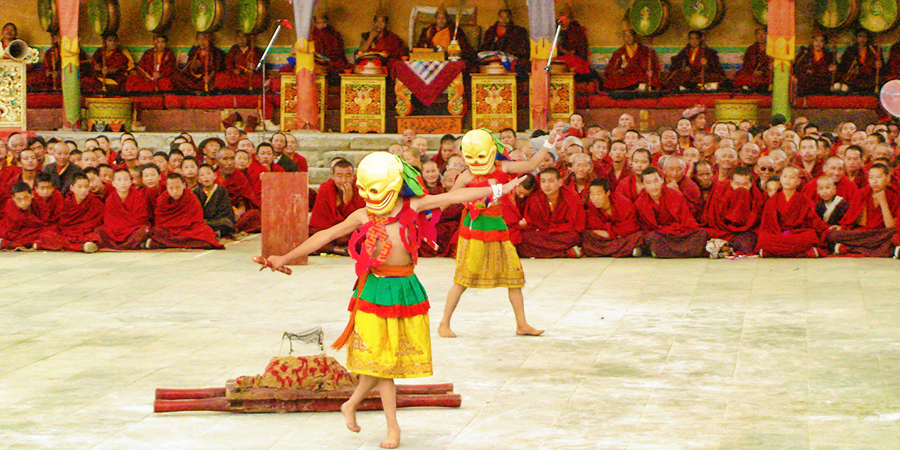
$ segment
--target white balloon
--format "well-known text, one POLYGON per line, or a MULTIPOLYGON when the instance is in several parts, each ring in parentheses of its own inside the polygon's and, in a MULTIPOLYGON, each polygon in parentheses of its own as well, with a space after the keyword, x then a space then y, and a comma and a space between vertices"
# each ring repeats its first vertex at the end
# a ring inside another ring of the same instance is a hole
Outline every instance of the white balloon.
POLYGON ((895 79, 887 82, 882 87, 880 93, 880 103, 883 108, 894 117, 900 117, 900 80, 895 79))

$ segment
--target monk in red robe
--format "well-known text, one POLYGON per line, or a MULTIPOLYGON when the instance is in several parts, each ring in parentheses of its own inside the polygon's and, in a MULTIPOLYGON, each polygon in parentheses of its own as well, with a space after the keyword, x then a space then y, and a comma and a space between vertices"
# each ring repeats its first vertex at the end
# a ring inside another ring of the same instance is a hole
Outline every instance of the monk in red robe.
POLYGON ((793 166, 800 169, 801 189, 809 182, 823 174, 823 165, 817 160, 818 144, 817 139, 810 137, 806 137, 800 140, 800 146, 793 166))
POLYGON ((592 72, 589 60, 589 49, 586 34, 586 28, 574 19, 573 11, 567 5, 560 9, 560 13, 558 19, 562 26, 559 36, 558 43, 558 49, 559 53, 556 59, 562 62, 571 70, 576 74, 588 74, 592 72))
POLYGON ((262 173, 271 172, 285 172, 285 169, 274 163, 274 151, 271 144, 264 142, 257 147, 256 154, 256 158, 252 160, 247 168, 247 177, 254 192, 257 198, 261 198, 261 177, 262 173))
MULTIPOLYGON (((11 160, 11 164, 7 162, 8 155, 11 157, 6 143, 0 140, 0 212, 7 201, 11 195, 9 190, 14 181, 18 179, 21 173, 21 168, 15 164, 15 160, 11 160)), ((2 218, 2 211, 0 213, 0 218, 2 218)))
POLYGON ((554 168, 547 168, 540 172, 540 189, 535 190, 527 200, 524 216, 527 226, 522 232, 523 241, 517 248, 521 257, 545 258, 581 257, 581 233, 585 230, 586 220, 584 206, 581 197, 570 188, 563 186, 559 172, 554 168))
POLYGON ((517 66, 528 66, 528 60, 530 56, 530 39, 528 31, 524 28, 513 23, 512 12, 508 9, 501 9, 498 13, 498 18, 497 22, 487 29, 484 34, 480 51, 494 51, 503 53, 513 56, 518 59, 517 66))
MULTIPOLYGON (((356 210, 365 207, 365 202, 359 194, 357 187, 352 164, 345 160, 338 160, 332 168, 332 177, 320 186, 310 218, 309 225, 310 234, 329 228, 343 221, 356 210)), ((324 251, 330 251, 340 254, 346 254, 350 236, 349 234, 335 240, 323 247, 324 251)))
POLYGON ((340 33, 328 23, 328 15, 324 14, 319 14, 314 17, 314 24, 309 36, 309 41, 315 44, 315 51, 328 59, 327 70, 329 74, 339 74, 343 73, 345 69, 350 67, 345 54, 344 42, 340 33))
POLYGON ((203 33, 197 33, 198 44, 189 50, 187 63, 178 75, 176 86, 177 90, 192 91, 209 91, 215 88, 215 79, 218 73, 225 69, 225 53, 213 45, 213 38, 211 34, 203 33))
POLYGON ((147 243, 147 248, 181 248, 204 249, 223 249, 223 245, 219 243, 213 230, 204 220, 202 206, 194 193, 187 189, 182 176, 177 173, 170 173, 167 178, 165 191, 160 194, 156 204, 155 215, 155 224, 152 230, 150 239, 147 243))
POLYGON ((808 198, 798 191, 800 180, 800 169, 790 166, 783 169, 780 179, 782 190, 768 199, 764 208, 758 235, 757 251, 764 257, 772 256, 783 257, 819 257, 824 255, 824 250, 819 247, 824 243, 821 237, 830 227, 816 214, 814 204, 808 198))
POLYGON ((843 159, 846 175, 856 184, 858 188, 862 188, 868 186, 868 175, 864 168, 864 152, 862 148, 858 146, 850 146, 845 150, 843 159))
POLYGON ((403 56, 407 56, 409 52, 405 44, 400 37, 386 28, 388 21, 387 15, 382 12, 377 12, 373 19, 373 25, 371 30, 361 34, 361 42, 356 57, 358 63, 362 63, 369 57, 377 57, 386 68, 390 60, 400 60, 403 56))
POLYGON ((688 167, 687 163, 682 157, 675 155, 668 155, 659 168, 663 170, 664 177, 667 187, 678 191, 685 197, 691 212, 695 219, 699 220, 703 209, 703 202, 701 195, 700 188, 686 175, 688 167))
POLYGON ((518 246, 522 241, 522 232, 528 225, 525 219, 525 213, 528 199, 533 193, 536 188, 537 182, 535 176, 530 173, 523 175, 524 179, 506 201, 502 202, 502 214, 509 231, 510 241, 513 245, 518 246))
POLYGON ((471 46, 463 30, 456 28, 445 8, 441 4, 435 14, 435 23, 424 28, 421 33, 416 45, 417 48, 441 48, 446 52, 454 38, 454 36, 461 50, 461 58, 470 64, 475 62, 476 58, 476 52, 471 46))
POLYGON ((842 91, 850 91, 870 93, 876 89, 876 74, 883 65, 883 58, 880 48, 876 49, 870 42, 869 32, 863 29, 856 31, 856 42, 847 48, 841 57, 837 69, 837 83, 842 91))
POLYGON ((611 192, 607 181, 601 177, 592 181, 589 188, 590 192, 590 199, 586 208, 586 229, 582 235, 584 255, 592 257, 613 257, 640 256, 643 237, 635 208, 632 202, 623 196, 611 192))
POLYGON ((766 46, 767 32, 765 28, 760 28, 756 30, 756 36, 757 42, 747 48, 744 54, 741 69, 735 74, 734 81, 734 87, 745 90, 768 91, 772 82, 772 58, 766 54, 766 46))
POLYGON ((104 45, 95 52, 92 57, 92 75, 81 78, 81 86, 83 91, 119 91, 124 90, 127 77, 133 66, 133 60, 120 48, 118 38, 114 33, 103 38, 104 45))
POLYGON ((737 168, 732 172, 730 182, 720 182, 716 187, 702 217, 702 223, 704 228, 712 238, 728 241, 737 254, 751 255, 756 253, 757 239, 757 230, 767 197, 753 185, 752 174, 748 168, 742 166, 737 168))
POLYGON ((667 80, 663 83, 665 89, 674 90, 697 89, 714 90, 718 89, 718 84, 725 80, 725 74, 720 64, 717 52, 704 44, 702 32, 693 29, 689 34, 688 45, 671 59, 670 70, 667 74, 667 80))
POLYGON ((175 88, 173 77, 177 71, 177 61, 174 52, 167 47, 168 38, 164 35, 155 35, 154 40, 154 47, 143 54, 136 68, 136 72, 128 77, 125 86, 127 92, 160 92, 171 91, 175 88))
POLYGON ((882 164, 875 164, 869 170, 869 185, 857 191, 850 203, 850 207, 840 223, 842 229, 831 231, 827 237, 828 245, 833 246, 835 254, 860 254, 872 257, 891 257, 894 253, 894 246, 892 239, 896 233, 895 227, 900 199, 897 193, 890 185, 890 169, 882 164))
MULTIPOLYGON (((51 33, 51 47, 45 51, 40 70, 32 70, 27 73, 28 92, 41 91, 59 91, 61 88, 62 77, 61 72, 61 62, 58 33, 51 33)), ((89 76, 89 72, 82 72, 81 76, 89 76)), ((82 61, 88 57, 82 56, 82 61)), ((84 52, 80 50, 80 54, 84 55, 84 52)))
POLYGON ((236 222, 235 227, 237 232, 255 233, 261 230, 260 198, 253 189, 252 184, 240 170, 236 170, 235 163, 234 151, 226 147, 220 147, 216 153, 216 166, 218 167, 216 183, 224 187, 228 192, 235 215, 236 222))
POLYGON ((583 203, 587 201, 590 194, 589 185, 594 178, 593 173, 593 165, 590 156, 584 153, 578 153, 571 156, 572 163, 571 172, 565 182, 565 186, 570 188, 579 195, 583 203))
POLYGON ((634 30, 627 29, 622 33, 624 44, 614 52, 606 66, 603 87, 609 90, 625 90, 636 89, 642 91, 650 89, 657 90, 660 86, 659 76, 660 70, 660 64, 657 53, 651 48, 636 41, 634 30))
POLYGON ((635 202, 641 194, 644 188, 642 183, 640 174, 646 169, 651 166, 651 155, 648 149, 638 149, 632 153, 631 164, 631 174, 627 177, 618 183, 615 192, 629 199, 630 201, 635 202))
POLYGON ((707 232, 699 227, 691 212, 686 200, 681 193, 664 185, 664 179, 657 168, 649 167, 642 172, 641 177, 644 189, 635 204, 639 221, 644 232, 644 246, 652 256, 659 258, 691 258, 700 257, 705 254, 705 246, 709 236, 707 232))
MULTIPOLYGON (((817 94, 825 94, 831 91, 836 69, 836 56, 825 46, 827 38, 820 33, 816 33, 810 46, 802 48, 795 61, 794 68, 794 77, 797 81, 797 92, 802 95, 817 94)), ((898 67, 898 77, 900 77, 900 67, 898 67)))
POLYGON ((626 179, 633 174, 630 166, 630 162, 627 156, 627 145, 622 141, 615 141, 610 144, 609 156, 611 164, 605 176, 610 185, 611 191, 616 191, 619 185, 626 179))
POLYGON ((37 175, 34 191, 37 194, 34 199, 34 203, 38 205, 41 212, 41 219, 48 223, 48 225, 55 225, 58 221, 61 213, 63 202, 63 197, 59 190, 57 190, 49 174, 45 173, 41 173, 37 175))
POLYGON ((52 240, 57 233, 56 228, 41 219, 42 213, 39 206, 33 202, 34 195, 30 186, 23 182, 16 182, 10 190, 11 198, 7 200, 3 208, 2 218, 0 218, 0 249, 36 248, 41 242, 48 239, 52 240))
POLYGON ((263 52, 262 49, 253 45, 253 35, 238 32, 238 42, 230 48, 225 57, 224 70, 217 74, 215 78, 215 88, 221 90, 246 90, 260 89, 262 85, 262 73, 255 71, 263 52))
MULTIPOLYGON (((72 186, 63 203, 58 224, 58 248, 45 248, 49 250, 61 250, 92 253, 97 251, 100 237, 96 230, 102 226, 104 214, 104 203, 98 198, 90 193, 90 185, 88 177, 82 173, 76 173, 73 178, 72 186)), ((43 242, 40 247, 45 250, 43 242)))
MULTIPOLYGON (((832 155, 825 159, 822 169, 823 174, 819 177, 829 177, 834 183, 837 191, 837 195, 849 201, 853 199, 858 189, 857 185, 845 175, 843 159, 836 155, 832 155)), ((806 183, 801 192, 814 203, 817 199, 817 182, 818 178, 806 183)))
POLYGON ((116 190, 108 196, 104 207, 103 225, 98 230, 101 247, 119 250, 133 250, 141 248, 146 242, 150 235, 150 217, 151 213, 148 209, 148 202, 144 193, 133 186, 130 172, 126 169, 118 169, 114 172, 112 185, 116 190))

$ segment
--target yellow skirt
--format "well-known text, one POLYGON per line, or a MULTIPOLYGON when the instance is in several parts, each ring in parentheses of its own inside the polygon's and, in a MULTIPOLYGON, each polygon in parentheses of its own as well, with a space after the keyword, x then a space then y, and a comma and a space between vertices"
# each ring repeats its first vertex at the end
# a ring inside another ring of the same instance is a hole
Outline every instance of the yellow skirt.
POLYGON ((433 373, 429 318, 428 313, 406 318, 401 317, 383 318, 373 314, 358 310, 355 317, 355 327, 348 343, 347 368, 353 373, 384 378, 415 378, 431 376, 433 373))
POLYGON ((472 239, 467 239, 460 237, 458 243, 454 283, 458 284, 467 288, 495 288, 499 287, 514 288, 521 288, 525 285, 524 273, 515 248, 510 241, 483 241, 472 239))

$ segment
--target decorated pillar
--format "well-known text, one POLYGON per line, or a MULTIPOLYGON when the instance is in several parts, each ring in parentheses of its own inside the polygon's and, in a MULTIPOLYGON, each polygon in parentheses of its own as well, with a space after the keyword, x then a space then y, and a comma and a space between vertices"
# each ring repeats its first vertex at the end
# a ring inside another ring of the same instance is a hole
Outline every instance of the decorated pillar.
POLYGON ((79 0, 58 0, 57 9, 59 16, 60 48, 62 80, 61 85, 63 96, 63 128, 72 130, 80 128, 81 106, 80 75, 79 71, 80 63, 80 46, 78 36, 79 14, 79 0))
POLYGON ((556 15, 554 0, 529 0, 528 5, 531 53, 530 54, 532 67, 530 81, 530 113, 532 128, 548 130, 550 80, 549 75, 545 68, 551 56, 552 43, 556 29, 555 20, 556 15))
POLYGON ((767 51, 767 55, 773 58, 772 114, 782 114, 786 119, 791 119, 790 90, 791 69, 795 54, 795 0, 769 0, 767 51))
POLYGON ((295 129, 302 130, 318 129, 319 125, 315 77, 315 52, 314 43, 308 41, 313 17, 313 13, 316 0, 294 0, 293 4, 295 29, 297 37, 294 47, 295 53, 295 65, 297 94, 296 111, 296 125, 295 129))

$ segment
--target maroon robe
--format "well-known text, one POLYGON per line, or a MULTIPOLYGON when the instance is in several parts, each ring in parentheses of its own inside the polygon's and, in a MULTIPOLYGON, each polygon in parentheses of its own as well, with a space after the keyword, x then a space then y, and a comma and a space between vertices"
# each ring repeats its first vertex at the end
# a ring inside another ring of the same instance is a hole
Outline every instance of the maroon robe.
POLYGON ((695 219, 699 220, 703 211, 703 201, 699 186, 687 176, 684 176, 678 184, 678 189, 682 194, 687 202, 691 212, 695 219))
POLYGON ((7 165, 0 168, 0 218, 2 218, 2 209, 8 199, 11 198, 11 190, 12 186, 19 178, 21 174, 21 168, 14 165, 7 165))
POLYGON ((675 90, 682 86, 692 89, 698 87, 701 83, 722 82, 726 77, 720 64, 717 52, 705 45, 701 45, 697 50, 687 46, 671 59, 670 70, 667 74, 668 79, 664 84, 664 89, 675 90), (701 62, 704 57, 708 60, 705 71, 701 62))
POLYGON ((344 42, 340 33, 330 25, 326 25, 323 29, 313 28, 310 32, 309 41, 315 43, 315 51, 329 59, 327 69, 329 73, 343 73, 343 70, 350 67, 345 54, 344 42))
POLYGON ((525 218, 525 213, 528 197, 521 198, 513 194, 502 202, 502 214, 505 222, 508 228, 511 243, 517 246, 522 242, 522 231, 526 228, 520 224, 520 221, 525 218))
POLYGON ((756 230, 758 226, 766 200, 765 194, 753 187, 749 189, 733 189, 730 182, 724 180, 716 186, 710 200, 707 205, 701 221, 711 238, 722 239, 730 242, 735 251, 741 254, 752 254, 756 252, 757 238, 756 230))
POLYGON ((241 49, 240 45, 236 44, 230 48, 225 57, 224 66, 224 70, 216 74, 215 81, 215 88, 221 90, 247 90, 258 89, 262 87, 262 77, 261 72, 256 72, 256 67, 262 55, 262 49, 251 45, 245 49, 241 49))
POLYGON ((143 54, 137 66, 137 70, 127 78, 125 85, 125 90, 129 92, 152 92, 169 91, 174 90, 175 86, 173 78, 177 71, 177 60, 173 51, 167 48, 160 54, 153 47, 143 54), (159 74, 159 78, 154 81, 145 77, 141 69, 149 75, 159 74))
POLYGON ((177 200, 172 198, 166 190, 160 194, 156 202, 155 217, 155 224, 151 234, 153 247, 172 248, 221 249, 225 247, 218 242, 214 231, 204 220, 202 206, 196 196, 191 190, 185 189, 181 197, 177 200))
POLYGON ((144 192, 132 186, 123 202, 117 191, 112 192, 108 195, 105 205, 103 219, 103 225, 98 229, 101 247, 110 248, 118 250, 134 250, 140 248, 150 235, 150 213, 147 200, 144 192))
POLYGON ((826 94, 830 91, 833 84, 832 72, 829 69, 831 65, 835 63, 835 56, 829 49, 823 49, 822 53, 817 53, 808 46, 807 50, 799 55, 794 66, 794 76, 797 81, 797 89, 799 94, 826 94))
POLYGON ((271 164, 271 169, 266 167, 254 159, 247 168, 246 176, 251 186, 256 197, 261 199, 261 174, 268 172, 284 172, 285 170, 280 166, 276 164, 271 164))
POLYGON ((663 185, 659 203, 655 202, 645 190, 640 195, 635 203, 638 217, 644 232, 644 245, 654 257, 663 258, 683 258, 700 257, 705 254, 705 244, 709 237, 708 233, 699 227, 691 212, 687 202, 681 193, 663 185))
POLYGON ((3 215, 0 221, 0 249, 12 249, 18 247, 30 247, 44 240, 51 239, 57 234, 56 229, 43 220, 40 205, 33 203, 28 210, 22 210, 17 207, 14 200, 10 198, 6 202, 3 209, 3 215))
POLYGON ((886 64, 882 69, 883 81, 889 81, 895 79, 900 79, 900 42, 897 42, 890 47, 888 60, 886 64))
POLYGON ((239 170, 235 169, 230 176, 225 177, 221 172, 217 172, 217 178, 216 183, 224 187, 228 191, 232 206, 236 208, 244 207, 244 213, 238 218, 235 227, 236 231, 251 233, 259 232, 261 228, 260 196, 254 191, 252 185, 246 176, 239 170))
POLYGON ((871 44, 861 52, 858 44, 854 43, 843 54, 837 67, 837 75, 836 80, 847 84, 851 90, 872 92, 875 88, 876 68, 876 61, 884 61, 879 48, 877 52, 871 44))
POLYGON ((583 186, 579 192, 579 190, 575 178, 575 174, 571 173, 565 182, 565 186, 569 187, 574 192, 579 195, 583 203, 588 202, 590 194, 590 184, 595 177, 591 174, 588 175, 588 178, 583 186))
POLYGON ((487 29, 484 34, 480 51, 493 51, 502 52, 514 56, 520 60, 519 64, 522 64, 521 60, 527 60, 530 56, 530 40, 528 31, 523 27, 510 23, 506 28, 501 28, 497 22, 487 29))
POLYGON ((783 192, 779 192, 772 197, 768 199, 764 208, 758 234, 757 251, 762 250, 767 255, 789 257, 804 257, 811 256, 811 251, 822 244, 821 235, 827 231, 829 226, 816 214, 814 204, 800 192, 795 192, 789 201, 783 192))
POLYGON ((617 184, 614 192, 625 197, 632 202, 636 201, 643 191, 644 189, 638 190, 637 183, 637 175, 633 173, 620 180, 617 184))
POLYGON ((75 200, 74 194, 70 192, 65 198, 58 226, 61 236, 70 244, 75 244, 76 248, 70 250, 80 251, 83 244, 87 242, 99 242, 100 238, 96 231, 103 223, 105 204, 94 195, 88 195, 80 204, 75 200))
POLYGON ((868 178, 867 171, 860 167, 859 173, 854 177, 848 177, 857 187, 857 188, 861 189, 868 186, 868 178))
MULTIPOLYGON (((608 155, 601 160, 596 160, 592 158, 593 169, 592 174, 595 178, 602 177, 607 178, 607 181, 609 181, 608 177, 608 173, 612 170, 612 162, 608 155)), ((610 186, 610 189, 614 190, 614 187, 610 186)))
POLYGON ((589 50, 585 27, 581 25, 578 21, 571 20, 568 26, 559 33, 558 48, 561 50, 556 58, 577 74, 581 74, 590 73, 592 70, 589 64, 589 50))
MULTIPOLYGON (((361 208, 365 208, 365 201, 359 194, 357 189, 353 188, 353 196, 349 202, 338 204, 338 200, 342 196, 333 179, 329 179, 320 186, 309 222, 309 231, 310 235, 338 224, 342 222, 354 212, 361 208)), ((349 244, 349 234, 335 240, 330 244, 343 246, 349 244)), ((350 186, 356 186, 355 178, 350 186)))
MULTIPOLYGON (((55 45, 50 47, 45 53, 40 70, 32 70, 27 73, 27 77, 28 91, 60 91, 62 79, 60 52, 59 46, 55 45), (54 71, 58 74, 54 82, 53 75, 54 71)), ((90 77, 92 72, 89 64, 84 62, 90 61, 85 52, 81 49, 79 52, 79 58, 82 62, 80 69, 80 73, 82 77, 90 77)))
POLYGON ((200 46, 195 46, 190 49, 188 56, 188 62, 176 78, 176 87, 178 90, 193 91, 204 91, 212 90, 216 87, 215 80, 217 74, 225 69, 225 53, 221 50, 215 47, 209 47, 208 51, 201 50, 200 46), (208 74, 211 75, 208 83, 204 83, 204 76, 208 74))
MULTIPOLYGON (((872 257, 889 257, 893 255, 895 245, 891 241, 896 233, 895 229, 886 227, 881 209, 872 196, 872 188, 868 186, 857 191, 850 202, 850 207, 840 222, 841 230, 833 230, 828 233, 827 241, 830 245, 839 244, 849 253, 861 254, 872 257), (860 224, 860 219, 864 217, 864 221, 860 224)), ((886 187, 886 193, 888 204, 893 207, 892 214, 896 222, 898 218, 898 194, 890 187, 886 187)))
POLYGON ((619 176, 616 176, 615 170, 611 162, 605 176, 610 186, 610 191, 615 192, 618 188, 618 186, 624 182, 627 178, 633 175, 633 173, 628 165, 627 161, 626 164, 619 176))
POLYGON ((116 84, 106 84, 107 90, 118 91, 124 90, 129 68, 131 61, 119 48, 111 52, 107 52, 104 48, 100 48, 92 55, 93 72, 93 76, 84 76, 81 80, 81 88, 85 91, 102 91, 104 84, 100 79, 102 73, 99 68, 106 67, 107 71, 106 78, 115 81, 116 84))
POLYGON ((554 209, 550 210, 548 197, 539 189, 535 190, 527 200, 524 217, 528 225, 522 232, 523 241, 518 247, 519 254, 523 257, 546 258, 566 257, 569 249, 581 245, 581 233, 585 230, 586 220, 582 199, 570 188, 564 186, 559 189, 558 202, 554 209))
POLYGON ((586 209, 586 229, 583 234, 583 249, 585 256, 598 257, 610 256, 615 257, 623 257, 630 256, 634 249, 641 246, 643 235, 634 205, 629 199, 617 194, 611 194, 609 198, 611 209, 610 213, 595 207, 593 203, 588 202, 586 209), (603 238, 594 233, 595 230, 604 230, 609 234, 609 238, 603 238))
POLYGON ((37 203, 41 212, 41 219, 45 221, 48 225, 55 225, 59 221, 63 206, 63 195, 58 191, 54 190, 50 197, 46 199, 36 194, 34 196, 33 202, 37 203))
MULTIPOLYGON (((853 198, 857 191, 859 189, 855 183, 845 176, 844 175, 836 185, 836 194, 850 202, 853 198)), ((804 185, 802 192, 802 194, 808 198, 814 203, 818 200, 817 187, 818 179, 828 175, 822 175, 804 185)))
MULTIPOLYGON (((455 25, 449 22, 446 28, 451 38, 456 32, 456 39, 460 47, 461 52, 460 55, 462 59, 470 63, 474 63, 477 56, 475 51, 471 46, 462 28, 455 30, 455 25)), ((422 29, 422 31, 416 45, 417 48, 433 48, 437 45, 433 40, 434 36, 442 31, 437 29, 436 23, 422 29)), ((448 50, 445 46, 444 51, 448 50)))
POLYGON ((616 50, 611 57, 605 69, 605 79, 603 85, 604 89, 614 90, 625 89, 632 89, 643 83, 655 89, 659 89, 660 83, 659 79, 660 65, 659 58, 654 50, 640 43, 636 43, 637 47, 633 55, 629 56, 628 50, 623 46, 616 50), (648 77, 648 71, 653 75, 648 77))
MULTIPOLYGON (((388 60, 399 60, 402 56, 407 56, 409 52, 405 44, 399 36, 388 30, 384 30, 380 36, 375 39, 365 53, 380 53, 385 55, 385 62, 388 60)), ((361 37, 363 43, 367 41, 370 32, 364 32, 361 37)))
POLYGON ((756 43, 746 49, 743 58, 742 68, 736 72, 733 83, 736 88, 740 88, 746 86, 753 90, 762 89, 767 90, 772 82, 772 58, 767 55, 765 47, 756 43))

